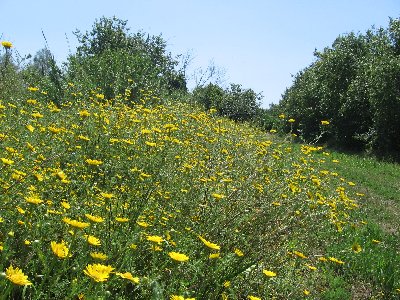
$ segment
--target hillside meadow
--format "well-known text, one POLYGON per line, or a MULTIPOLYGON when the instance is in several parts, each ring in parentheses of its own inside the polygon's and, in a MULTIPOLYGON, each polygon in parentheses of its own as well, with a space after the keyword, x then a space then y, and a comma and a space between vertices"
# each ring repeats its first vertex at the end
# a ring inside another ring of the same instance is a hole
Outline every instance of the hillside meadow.
MULTIPOLYGON (((369 206, 383 206, 379 201, 372 202, 367 185, 356 181, 351 171, 357 167, 357 158, 331 153, 322 147, 293 144, 290 137, 284 138, 218 116, 213 109, 206 112, 184 101, 160 99, 150 91, 143 90, 140 101, 131 103, 129 91, 113 100, 106 100, 101 90, 81 91, 71 83, 68 88, 68 98, 59 106, 45 100, 46 91, 33 86, 28 87, 29 97, 22 99, 1 99, 0 104, 0 291, 0 299, 333 299, 396 299, 400 294, 398 234, 387 231, 375 220, 369 206)), ((398 220, 387 218, 393 226, 398 220)), ((393 172, 398 174, 398 166, 393 165, 393 172)), ((377 193, 376 197, 391 197, 377 193)))

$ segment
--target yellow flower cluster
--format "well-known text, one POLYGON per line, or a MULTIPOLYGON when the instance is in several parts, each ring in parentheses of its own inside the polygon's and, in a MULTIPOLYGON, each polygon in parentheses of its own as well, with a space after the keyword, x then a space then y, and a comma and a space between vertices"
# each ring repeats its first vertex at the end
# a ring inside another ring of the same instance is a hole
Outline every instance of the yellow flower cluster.
POLYGON ((13 47, 13 44, 11 42, 7 41, 2 41, 1 44, 4 48, 9 49, 13 47))
MULTIPOLYGON (((307 245, 307 238, 295 245, 305 253, 295 250, 286 255, 290 238, 284 233, 299 234, 306 230, 313 231, 315 224, 340 232, 353 225, 350 213, 358 207, 357 184, 342 178, 326 166, 328 158, 321 147, 292 145, 270 140, 271 136, 247 126, 219 118, 182 102, 162 103, 152 92, 142 91, 143 99, 135 103, 124 103, 121 98, 108 100, 101 90, 79 91, 77 85, 69 84, 70 95, 59 107, 39 99, 45 92, 36 87, 28 87, 29 101, 0 102, 0 138, 2 149, 0 160, 0 188, 2 199, 0 249, 13 264, 22 266, 29 260, 28 276, 11 264, 5 272, 8 281, 18 285, 37 285, 49 290, 57 285, 41 279, 43 266, 50 266, 46 275, 71 278, 70 290, 79 294, 70 296, 78 299, 80 294, 100 291, 97 283, 109 281, 111 291, 130 291, 142 289, 144 296, 161 285, 172 299, 190 299, 198 290, 224 290, 225 297, 238 291, 238 286, 246 284, 243 279, 228 277, 235 269, 244 271, 253 281, 241 291, 251 291, 250 287, 258 285, 267 296, 268 285, 278 285, 287 268, 301 268, 297 273, 320 272, 319 263, 339 267, 345 262, 333 257, 317 259, 307 245), (157 105, 146 104, 156 100, 157 105)), ((352 255, 362 255, 361 242, 347 248, 352 255)), ((262 290, 253 293, 239 294, 241 298, 258 300, 262 290)), ((303 287, 297 296, 307 295, 303 287)), ((376 239, 373 244, 378 247, 380 242, 376 239)))

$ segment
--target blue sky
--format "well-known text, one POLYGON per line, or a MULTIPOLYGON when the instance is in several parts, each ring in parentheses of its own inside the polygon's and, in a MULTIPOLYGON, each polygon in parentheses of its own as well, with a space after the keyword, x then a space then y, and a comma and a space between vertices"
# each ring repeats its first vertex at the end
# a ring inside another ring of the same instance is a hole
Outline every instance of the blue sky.
POLYGON ((281 95, 292 82, 292 76, 312 62, 314 49, 321 50, 332 43, 338 35, 354 31, 363 33, 373 25, 387 27, 389 17, 400 18, 400 0, 394 0, 263 0, 142 0, 116 0, 112 1, 92 0, 71 0, 67 1, 43 0, 30 1, 8 0, 0 0, 0 39, 11 41, 20 55, 34 54, 45 45, 41 30, 45 33, 50 49, 58 61, 65 61, 69 51, 74 52, 77 42, 72 32, 76 29, 83 31, 89 30, 96 18, 116 16, 127 21, 132 33, 141 30, 152 35, 162 34, 168 45, 168 50, 175 54, 191 53, 193 58, 188 74, 200 67, 206 68, 213 60, 215 65, 225 70, 226 83, 239 83, 245 88, 250 88, 264 95, 262 106, 267 108, 270 103, 278 103, 281 95))

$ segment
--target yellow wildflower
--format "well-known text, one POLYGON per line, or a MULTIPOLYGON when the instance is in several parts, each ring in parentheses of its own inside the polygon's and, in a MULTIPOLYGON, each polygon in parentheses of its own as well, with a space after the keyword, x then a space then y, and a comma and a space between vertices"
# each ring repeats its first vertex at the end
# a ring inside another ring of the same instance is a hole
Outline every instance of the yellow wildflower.
POLYGON ((249 295, 247 296, 248 300, 261 300, 261 298, 255 296, 249 295))
POLYGON ((338 264, 344 264, 344 262, 334 257, 329 257, 328 259, 333 262, 334 262, 338 264))
POLYGON ((31 196, 25 197, 25 199, 28 203, 37 204, 39 204, 45 202, 38 197, 40 196, 33 195, 31 196))
POLYGON ((267 277, 276 277, 277 275, 276 273, 269 270, 264 269, 263 272, 267 277))
POLYGON ((129 272, 121 273, 117 272, 116 275, 121 277, 122 278, 127 279, 134 283, 138 284, 139 282, 139 277, 133 277, 133 275, 129 272))
POLYGON ((99 216, 94 216, 89 214, 85 214, 86 218, 87 218, 91 221, 99 223, 104 222, 104 218, 103 218, 99 216))
POLYGON ((90 164, 88 165, 93 165, 98 166, 102 164, 103 164, 103 162, 99 160, 91 159, 86 159, 86 163, 90 164))
POLYGON ((316 267, 308 264, 305 265, 309 268, 309 269, 314 271, 314 270, 318 269, 316 267))
POLYGON ((318 260, 324 262, 328 261, 328 259, 326 259, 326 258, 322 256, 323 257, 319 257, 318 260))
POLYGON ((40 173, 35 173, 34 175, 36 179, 40 182, 43 181, 44 178, 43 175, 39 174, 40 173))
POLYGON ((31 132, 32 132, 36 129, 30 124, 29 124, 25 126, 27 127, 26 128, 31 132))
POLYGON ((54 254, 60 258, 65 258, 68 256, 69 252, 69 250, 65 242, 62 239, 61 243, 57 243, 54 241, 51 242, 51 247, 54 254))
POLYGON ((226 197, 224 196, 226 195, 215 193, 214 192, 211 196, 215 198, 216 200, 220 200, 226 197))
POLYGON ((322 120, 321 123, 321 125, 329 125, 330 123, 330 122, 326 120, 322 120))
POLYGON ((187 255, 181 253, 175 252, 169 252, 168 254, 173 260, 181 262, 184 262, 190 259, 189 258, 187 255))
POLYGON ((171 295, 170 298, 170 300, 184 300, 186 299, 182 296, 175 295, 171 295))
POLYGON ((160 244, 162 243, 163 239, 162 237, 157 235, 152 235, 154 236, 147 236, 146 240, 147 239, 149 241, 160 244))
POLYGON ((77 137, 79 140, 90 141, 90 138, 86 136, 80 135, 77 137))
POLYGON ((32 283, 28 280, 28 276, 23 273, 23 271, 16 267, 15 269, 11 264, 6 270, 6 278, 12 282, 17 285, 22 285, 24 286, 28 285, 32 285, 32 283))
POLYGON ((212 253, 209 255, 209 259, 213 259, 218 258, 220 257, 220 253, 219 252, 217 253, 212 253))
POLYGON ((3 163, 7 165, 11 165, 14 164, 14 161, 9 159, 4 158, 0 158, 0 159, 3 163))
POLYGON ((220 250, 220 246, 214 243, 212 243, 208 241, 201 236, 199 235, 198 237, 204 244, 205 245, 209 248, 215 250, 220 250))
POLYGON ((90 224, 85 222, 81 222, 76 220, 73 220, 69 218, 65 217, 64 219, 63 217, 63 220, 65 223, 77 228, 81 228, 79 229, 85 228, 89 226, 90 226, 90 224))
POLYGON ((301 252, 297 251, 293 251, 293 254, 300 258, 306 259, 308 257, 306 256, 301 252))
POLYGON ((32 117, 37 118, 43 118, 43 115, 38 112, 35 112, 31 114, 32 117))
POLYGON ((144 129, 141 130, 141 133, 144 134, 150 134, 153 132, 149 129, 144 128, 144 129))
POLYGON ((56 175, 60 180, 65 180, 67 179, 67 175, 61 170, 57 172, 56 175))
POLYGON ((86 235, 87 240, 90 245, 96 246, 100 246, 101 244, 101 243, 100 239, 97 238, 91 235, 86 235))
POLYGON ((79 116, 82 117, 86 117, 90 116, 90 112, 87 111, 87 110, 83 110, 79 112, 79 116))
POLYGON ((4 48, 9 49, 13 47, 12 43, 8 41, 2 41, 1 44, 4 48))
POLYGON ((104 193, 100 193, 101 196, 106 199, 110 199, 115 196, 113 195, 115 194, 110 193, 106 193, 102 192, 104 193))
POLYGON ((64 129, 55 127, 52 126, 49 126, 48 129, 49 131, 55 134, 56 134, 62 131, 64 129))
POLYGON ((234 251, 235 254, 240 257, 243 256, 244 256, 244 254, 240 249, 236 248, 234 251))
POLYGON ((25 214, 25 210, 18 206, 16 207, 19 213, 21 214, 25 214))
POLYGON ((108 277, 109 279, 109 274, 115 269, 109 265, 108 266, 100 264, 89 264, 84 271, 85 274, 90 277, 97 282, 102 282, 107 281, 108 277))
POLYGON ((106 260, 108 258, 106 254, 99 252, 90 252, 90 256, 95 259, 104 260, 106 260))
POLYGON ((136 223, 140 226, 145 228, 149 226, 151 225, 144 221, 137 221, 136 223))
POLYGON ((61 201, 61 205, 66 209, 70 209, 71 207, 71 205, 67 202, 63 201, 62 203, 61 201))

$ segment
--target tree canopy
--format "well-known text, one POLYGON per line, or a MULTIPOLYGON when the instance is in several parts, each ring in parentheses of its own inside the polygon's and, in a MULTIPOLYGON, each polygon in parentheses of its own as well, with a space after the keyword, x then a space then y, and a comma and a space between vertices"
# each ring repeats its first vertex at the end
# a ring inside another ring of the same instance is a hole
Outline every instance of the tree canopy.
POLYGON ((355 33, 339 36, 332 45, 319 52, 315 51, 315 61, 296 75, 292 86, 286 90, 279 105, 281 110, 296 120, 295 128, 306 141, 313 141, 318 137, 322 138, 318 141, 343 148, 361 150, 367 150, 379 155, 398 155, 400 151, 400 141, 398 137, 400 130, 400 19, 390 19, 388 29, 381 28, 368 30, 365 34, 355 33), (330 120, 329 128, 321 126, 321 120, 330 120))

